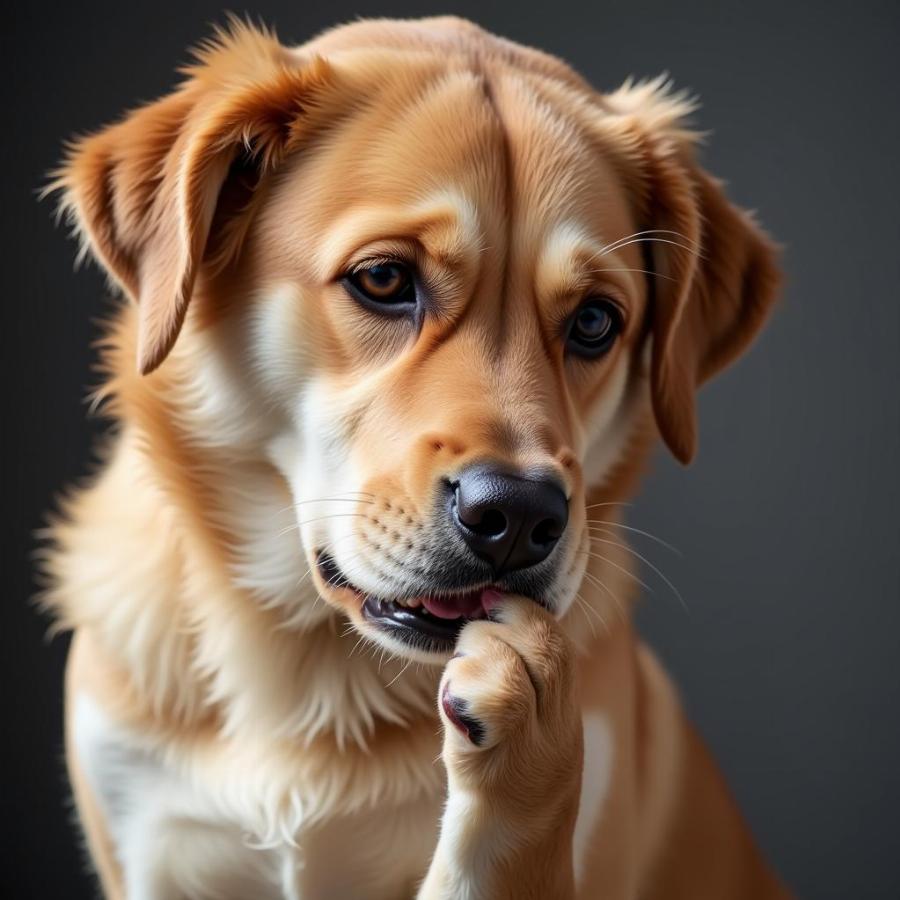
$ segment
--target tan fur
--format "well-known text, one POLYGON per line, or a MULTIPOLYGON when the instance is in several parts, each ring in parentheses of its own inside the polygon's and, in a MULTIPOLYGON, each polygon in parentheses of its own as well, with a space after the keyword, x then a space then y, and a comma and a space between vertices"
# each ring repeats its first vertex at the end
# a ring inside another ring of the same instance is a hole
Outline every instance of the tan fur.
POLYGON ((783 897, 785 893, 761 862, 721 781, 683 718, 673 688, 628 624, 633 579, 614 504, 632 492, 657 430, 684 462, 695 450, 694 390, 741 351, 761 325, 778 280, 770 242, 694 161, 688 102, 659 81, 598 95, 559 60, 490 35, 460 19, 371 21, 338 28, 299 48, 283 48, 271 34, 237 23, 202 48, 177 91, 74 145, 55 182, 81 239, 130 299, 108 331, 100 398, 118 426, 94 483, 71 496, 56 527, 48 606, 75 636, 67 685, 69 768, 90 851, 108 897, 220 896, 252 878, 282 880, 265 896, 466 898, 783 897), (468 624, 453 659, 412 661, 363 620, 355 592, 323 583, 315 552, 328 547, 354 582, 370 590, 439 554, 428 515, 436 483, 468 462, 485 458, 555 471, 572 502, 554 598, 556 620, 527 599, 508 598, 496 621, 468 624), (153 851, 117 844, 78 752, 78 710, 85 699, 138 762, 202 799, 203 815, 163 821, 153 851), (359 310, 337 281, 350 264, 377 256, 410 260, 428 280, 438 312, 417 332, 359 310), (555 325, 591 292, 611 295, 624 310, 624 333, 606 357, 586 364, 564 358, 555 325), (588 829, 584 857, 572 863, 587 721, 608 748, 612 773, 588 829), (486 729, 486 743, 476 748, 435 703, 444 689, 465 700, 486 729))

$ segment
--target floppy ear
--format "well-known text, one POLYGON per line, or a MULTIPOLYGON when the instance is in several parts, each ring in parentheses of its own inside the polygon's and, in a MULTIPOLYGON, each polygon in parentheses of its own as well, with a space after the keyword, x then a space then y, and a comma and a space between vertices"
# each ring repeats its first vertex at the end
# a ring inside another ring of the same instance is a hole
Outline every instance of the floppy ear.
POLYGON ((62 205, 83 239, 83 252, 90 252, 138 306, 138 367, 143 374, 154 370, 168 355, 181 329, 210 233, 220 195, 231 170, 240 170, 242 183, 246 186, 249 166, 253 183, 298 144, 304 133, 305 121, 331 71, 320 57, 300 62, 269 33, 232 19, 228 31, 220 31, 196 52, 196 63, 182 71, 188 77, 173 94, 130 113, 121 122, 74 143, 50 188, 63 191, 62 205))
POLYGON ((683 95, 671 93, 664 78, 647 83, 626 85, 606 99, 619 118, 618 129, 629 136, 630 155, 639 156, 642 181, 638 189, 643 218, 640 230, 646 232, 650 268, 661 277, 655 278, 651 322, 652 341, 651 390, 654 413, 661 436, 679 461, 689 463, 696 450, 695 389, 738 356, 760 329, 775 298, 780 281, 775 247, 749 214, 730 204, 720 184, 697 165, 692 148, 698 136, 685 128, 684 119, 695 107, 683 95))

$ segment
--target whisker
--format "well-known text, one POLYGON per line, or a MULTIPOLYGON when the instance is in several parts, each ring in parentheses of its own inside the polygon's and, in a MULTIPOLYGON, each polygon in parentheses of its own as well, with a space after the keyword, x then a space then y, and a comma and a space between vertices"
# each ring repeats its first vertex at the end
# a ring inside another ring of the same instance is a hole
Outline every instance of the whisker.
POLYGON ((361 496, 363 497, 374 498, 375 495, 370 492, 354 491, 340 494, 333 497, 324 497, 310 498, 293 503, 294 507, 316 502, 335 501, 358 502, 357 497, 361 496))
POLYGON ((587 614, 586 609, 586 602, 582 596, 576 591, 574 595, 574 598, 590 627, 593 638, 597 639, 597 633, 592 620, 587 614))
POLYGON ((603 254, 615 249, 620 245, 638 238, 655 235, 668 235, 679 238, 683 242, 688 245, 693 245, 699 248, 700 244, 682 233, 671 229, 648 229, 633 233, 618 239, 606 245, 594 256, 603 254))
POLYGON ((652 540, 678 555, 679 557, 683 557, 683 553, 671 544, 653 534, 638 528, 611 521, 587 519, 586 523, 589 529, 597 525, 606 525, 611 526, 642 535, 652 540))
POLYGON ((575 597, 575 601, 578 605, 578 608, 581 612, 591 631, 591 636, 595 641, 597 638, 597 630, 594 626, 594 620, 589 617, 585 608, 585 603, 584 598, 580 594, 576 592, 575 597))
POLYGON ((626 618, 623 604, 618 596, 599 578, 586 570, 584 575, 590 582, 598 585, 611 597, 615 604, 618 613, 623 620, 626 618))
POLYGON ((684 610, 689 613, 688 607, 681 594, 669 578, 656 566, 640 553, 624 543, 613 541, 603 539, 595 536, 591 536, 591 542, 597 541, 619 547, 630 553, 640 560, 659 576, 672 591, 678 599, 684 610))
POLYGON ((622 239, 627 239, 647 234, 667 234, 676 236, 682 239, 687 243, 691 243, 699 246, 700 242, 694 240, 690 238, 682 232, 671 229, 646 229, 632 234, 622 239))
POLYGON ((587 270, 587 274, 597 274, 607 272, 628 272, 639 273, 672 281, 678 281, 674 277, 666 275, 662 273, 651 270, 636 268, 600 268, 587 270))
POLYGON ((348 661, 364 641, 366 641, 366 636, 361 634, 353 647, 348 654, 348 661))
POLYGON ((356 497, 348 496, 347 494, 356 494, 367 497, 374 498, 375 495, 368 492, 349 492, 334 497, 316 498, 311 498, 294 503, 278 510, 278 514, 281 515, 288 511, 293 510, 310 503, 329 502, 365 503, 367 504, 374 503, 374 500, 360 500, 356 497))
POLYGON ((595 558, 612 566, 628 576, 648 591, 653 593, 653 589, 644 581, 633 572, 615 561, 599 554, 593 553, 589 551, 580 551, 586 552, 589 558, 595 558))
POLYGON ((354 498, 322 498, 320 499, 305 501, 295 504, 293 508, 298 508, 309 503, 326 503, 324 502, 335 503, 344 502, 361 504, 362 505, 376 505, 374 500, 354 498))
POLYGON ((352 512, 350 513, 337 513, 315 517, 311 519, 300 522, 294 522, 287 526, 277 533, 279 537, 284 536, 292 532, 300 530, 303 526, 320 521, 338 517, 365 517, 366 513, 352 512))
POLYGON ((605 502, 587 505, 584 510, 589 510, 595 508, 611 506, 632 507, 634 504, 630 502, 618 501, 608 501, 610 502, 605 502))
POLYGON ((412 663, 412 659, 409 659, 402 667, 398 673, 384 686, 388 688, 392 687, 395 682, 405 673, 412 663))
POLYGON ((693 254, 701 258, 706 259, 705 255, 700 251, 688 245, 675 241, 664 238, 652 237, 644 237, 626 241, 608 248, 597 254, 601 256, 633 244, 654 242, 668 244, 693 254))
MULTIPOLYGON (((592 607, 582 598, 581 603, 581 607, 586 613, 589 613, 597 619, 607 634, 610 634, 610 630, 608 624, 603 616, 596 610, 592 607)), ((594 633, 596 637, 596 632, 594 632, 594 633)))

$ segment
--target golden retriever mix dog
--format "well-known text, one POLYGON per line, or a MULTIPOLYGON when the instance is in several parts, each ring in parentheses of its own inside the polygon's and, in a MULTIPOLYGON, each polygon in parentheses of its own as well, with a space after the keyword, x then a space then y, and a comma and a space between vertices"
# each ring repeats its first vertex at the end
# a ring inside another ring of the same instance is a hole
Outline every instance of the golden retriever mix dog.
POLYGON ((761 860, 720 777, 683 716, 669 681, 629 624, 632 573, 618 514, 658 433, 681 462, 695 453, 695 388, 738 355, 766 318, 778 280, 771 242, 695 162, 688 102, 659 80, 600 95, 560 61, 451 18, 353 23, 291 48, 263 30, 236 22, 201 48, 175 91, 73 145, 54 183, 84 245, 128 298, 105 339, 103 400, 116 425, 93 483, 73 494, 55 525, 47 604, 74 635, 67 677, 67 756, 78 812, 106 896, 113 898, 302 898, 306 900, 498 898, 767 898, 787 895, 761 860))

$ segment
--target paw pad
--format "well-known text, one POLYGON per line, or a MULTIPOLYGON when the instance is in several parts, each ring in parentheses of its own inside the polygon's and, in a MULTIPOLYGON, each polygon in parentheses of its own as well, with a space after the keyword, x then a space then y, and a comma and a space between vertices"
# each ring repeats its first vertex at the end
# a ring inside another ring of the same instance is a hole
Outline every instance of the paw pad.
POLYGON ((484 725, 468 713, 469 706, 466 701, 454 696, 450 692, 448 683, 444 688, 441 694, 441 702, 442 708, 448 720, 472 743, 476 746, 482 746, 486 737, 484 725))

